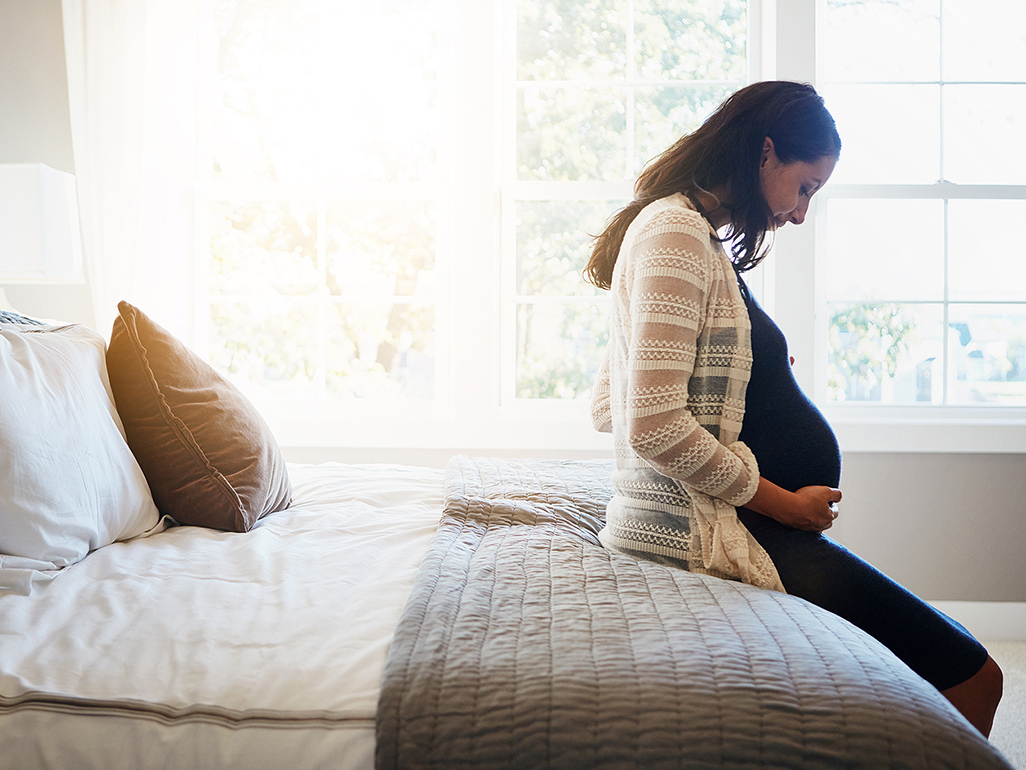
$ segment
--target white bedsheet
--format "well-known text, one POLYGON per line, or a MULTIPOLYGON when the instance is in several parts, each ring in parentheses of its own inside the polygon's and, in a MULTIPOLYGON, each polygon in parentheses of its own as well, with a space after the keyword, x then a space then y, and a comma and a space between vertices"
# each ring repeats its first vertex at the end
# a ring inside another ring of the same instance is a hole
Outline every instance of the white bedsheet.
POLYGON ((115 544, 96 551, 30 596, 0 596, 0 696, 8 708, 0 710, 0 758, 18 760, 14 767, 61 766, 90 767, 371 767, 373 754, 375 706, 388 646, 421 559, 433 536, 442 506, 442 470, 397 466, 326 466, 289 465, 295 492, 291 508, 264 518, 251 533, 232 534, 185 526, 136 542, 115 544), (206 706, 211 719, 140 718, 115 707, 104 719, 60 710, 11 708, 20 696, 41 693, 116 704, 135 700, 179 710, 206 706))

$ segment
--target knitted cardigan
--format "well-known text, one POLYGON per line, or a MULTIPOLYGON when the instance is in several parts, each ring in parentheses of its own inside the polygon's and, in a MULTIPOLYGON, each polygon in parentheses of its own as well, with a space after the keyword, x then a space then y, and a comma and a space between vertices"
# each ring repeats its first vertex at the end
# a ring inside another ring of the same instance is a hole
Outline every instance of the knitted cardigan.
POLYGON ((745 445, 737 440, 744 415, 744 400, 752 363, 750 323, 733 267, 709 224, 682 194, 675 194, 646 206, 629 227, 618 255, 612 281, 613 310, 610 339, 594 390, 592 416, 596 429, 613 432, 615 459, 612 496, 600 540, 607 548, 698 572, 742 581, 766 588, 784 590, 770 557, 738 520, 735 508, 750 501, 760 482, 757 461, 745 445))

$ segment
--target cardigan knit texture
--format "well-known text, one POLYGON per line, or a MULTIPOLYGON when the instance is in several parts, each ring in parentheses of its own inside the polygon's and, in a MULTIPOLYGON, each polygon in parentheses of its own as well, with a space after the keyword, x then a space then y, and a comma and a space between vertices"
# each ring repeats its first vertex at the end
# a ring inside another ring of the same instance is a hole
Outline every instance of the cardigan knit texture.
POLYGON ((737 580, 780 591, 784 590, 771 558, 737 518, 735 507, 745 505, 758 490, 759 472, 755 457, 739 439, 752 360, 749 318, 733 266, 709 224, 683 195, 676 194, 647 205, 627 229, 614 269, 611 288, 613 304, 610 339, 594 390, 591 419, 598 430, 613 432, 615 464, 605 526, 598 537, 608 549, 706 574, 737 580))

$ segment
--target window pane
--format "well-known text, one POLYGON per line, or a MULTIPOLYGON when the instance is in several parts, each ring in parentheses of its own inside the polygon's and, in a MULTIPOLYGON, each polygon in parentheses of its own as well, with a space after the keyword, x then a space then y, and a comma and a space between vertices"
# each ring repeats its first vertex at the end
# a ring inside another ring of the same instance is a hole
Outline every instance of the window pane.
POLYGON ((823 53, 823 73, 827 81, 937 81, 939 77, 939 58, 940 0, 828 0, 824 44, 819 48, 823 53))
POLYGON ((609 312, 607 303, 538 302, 517 305, 517 320, 516 397, 521 398, 589 398, 603 352, 608 339, 609 312))
POLYGON ((434 178, 438 135, 437 89, 433 84, 407 83, 387 85, 389 99, 381 99, 382 83, 360 83, 323 77, 319 88, 226 86, 213 137, 215 179, 239 182, 279 181, 289 183, 357 181, 419 181, 434 178), (417 125, 417 131, 409 131, 409 125, 417 125))
POLYGON ((1026 200, 953 200, 948 203, 949 235, 949 295, 952 300, 971 301, 1015 301, 1026 302, 1026 247, 1020 237, 1008 238, 1007 223, 1026 222, 1026 200))
POLYGON ((238 203, 220 202, 211 206, 211 260, 209 272, 211 294, 245 296, 301 295, 313 292, 320 283, 317 261, 316 209, 306 203, 238 203))
POLYGON ((933 183, 939 179, 940 135, 939 125, 940 105, 939 87, 919 85, 883 85, 879 86, 831 86, 823 89, 824 98, 836 121, 843 145, 840 160, 832 177, 834 183, 933 183))
POLYGON ((1026 85, 949 85, 944 87, 945 124, 944 147, 945 178, 958 183, 999 184, 1022 184, 1026 178, 1026 153, 1022 148, 1023 138, 1026 134, 1026 85))
POLYGON ((828 396, 833 401, 865 401, 889 404, 941 403, 943 399, 943 311, 940 305, 829 303, 828 396))
POLYGON ((318 177, 316 134, 319 121, 317 95, 307 88, 269 85, 257 87, 248 85, 226 84, 224 88, 222 101, 214 117, 215 122, 212 140, 214 181, 246 182, 283 181, 297 183, 317 181, 318 177))
POLYGON ((611 215, 622 206, 623 202, 593 201, 521 201, 517 205, 517 293, 521 295, 547 295, 551 296, 594 295, 600 291, 583 280, 583 271, 591 254, 594 235, 600 232, 611 215))
MULTIPOLYGON (((311 29, 311 35, 318 43, 319 62, 324 70, 331 73, 358 73, 361 77, 397 83, 411 78, 430 79, 437 77, 439 49, 439 28, 447 0, 376 0, 366 3, 340 2, 336 0, 316 0, 319 13, 317 26, 311 29)), ((278 0, 282 5, 291 6, 295 0, 278 0)))
POLYGON ((324 392, 329 398, 426 399, 434 397, 434 306, 407 302, 334 304, 314 299, 296 299, 271 302, 221 302, 211 305, 211 363, 254 398, 323 399, 320 379, 325 379, 324 392))
POLYGON ((944 239, 943 201, 934 200, 828 199, 827 294, 830 301, 902 301, 943 300, 944 239))
POLYGON ((625 74, 626 52, 625 12, 623 3, 616 0, 518 0, 517 5, 518 18, 517 33, 517 79, 559 80, 624 78, 625 74))
POLYGON ((623 180, 626 171, 625 112, 623 92, 603 89, 565 88, 530 88, 521 90, 518 100, 517 166, 519 179, 552 180, 623 180))
POLYGON ((326 391, 331 398, 411 399, 428 399, 434 397, 435 339, 435 318, 433 305, 397 301, 380 303, 352 302, 331 305, 327 321, 326 374, 326 391))
POLYGON ((643 80, 730 80, 742 83, 746 76, 746 42, 747 38, 746 3, 742 0, 716 0, 700 2, 693 0, 635 0, 636 73, 643 80))
POLYGON ((946 80, 961 81, 1026 81, 1026 3, 1020 0, 944 0, 943 11, 944 53, 944 72, 946 80))
POLYGON ((365 298, 369 296, 381 298, 417 296, 423 299, 433 299, 435 288, 435 207, 433 203, 417 201, 342 203, 329 205, 326 218, 327 238, 327 289, 333 295, 365 298))
POLYGON ((372 3, 345 3, 334 0, 215 0, 214 15, 219 41, 217 69, 219 77, 243 81, 265 80, 271 78, 294 83, 314 80, 327 64, 344 71, 370 71, 397 79, 415 71, 433 79, 437 72, 438 23, 444 0, 376 0, 372 3))
POLYGON ((217 74, 220 78, 242 82, 273 78, 284 81, 307 82, 313 77, 317 67, 317 61, 308 55, 310 48, 310 29, 317 29, 318 3, 312 0, 299 0, 295 2, 269 2, 265 0, 216 0, 213 12, 218 37, 217 74))
POLYGON ((436 244, 437 218, 434 200, 374 202, 377 197, 398 197, 386 183, 437 180, 440 133, 439 51, 448 0, 381 0, 360 4, 321 0, 215 0, 214 14, 219 47, 211 73, 213 181, 240 186, 269 182, 293 184, 297 188, 260 187, 258 195, 296 197, 275 202, 222 202, 211 205, 211 261, 209 270, 211 361, 256 397, 322 400, 326 398, 434 398, 436 244), (325 200, 339 184, 353 185, 371 201, 329 203, 325 200))
POLYGON ((384 0, 370 4, 335 3, 330 0, 266 1, 219 2, 216 13, 220 38, 217 65, 220 94, 214 117, 212 139, 214 180, 253 181, 311 182, 420 180, 434 178, 438 131, 437 74, 439 0, 384 0))
POLYGON ((953 402, 959 404, 994 404, 1010 406, 1026 406, 1026 306, 1020 305, 955 305, 951 310, 952 339, 950 346, 954 354, 957 377, 953 402))
POLYGON ((640 87, 635 90, 635 162, 634 175, 638 174, 646 164, 660 154, 683 135, 694 131, 735 88, 725 85, 721 86, 686 86, 640 87))
POLYGON ((355 83, 350 80, 325 83, 332 99, 321 99, 316 123, 318 127, 313 139, 317 148, 318 180, 325 182, 372 181, 432 181, 436 175, 439 118, 436 85, 420 83, 355 83), (383 91, 388 93, 388 98, 382 98, 383 91))
POLYGON ((317 335, 317 307, 308 299, 262 299, 245 302, 213 302, 210 308, 210 335, 209 362, 252 398, 310 398, 316 396, 316 380, 320 347, 317 335))

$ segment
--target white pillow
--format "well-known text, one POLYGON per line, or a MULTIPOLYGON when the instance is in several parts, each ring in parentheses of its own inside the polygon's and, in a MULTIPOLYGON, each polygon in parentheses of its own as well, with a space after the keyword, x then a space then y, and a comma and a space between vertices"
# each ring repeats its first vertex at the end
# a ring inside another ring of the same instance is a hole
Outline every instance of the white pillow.
POLYGON ((163 529, 143 473, 127 444, 110 389, 105 362, 105 341, 100 335, 84 326, 44 327, 0 325, 0 567, 0 592, 29 593, 33 582, 55 576, 56 571, 75 563, 96 548, 163 529))

